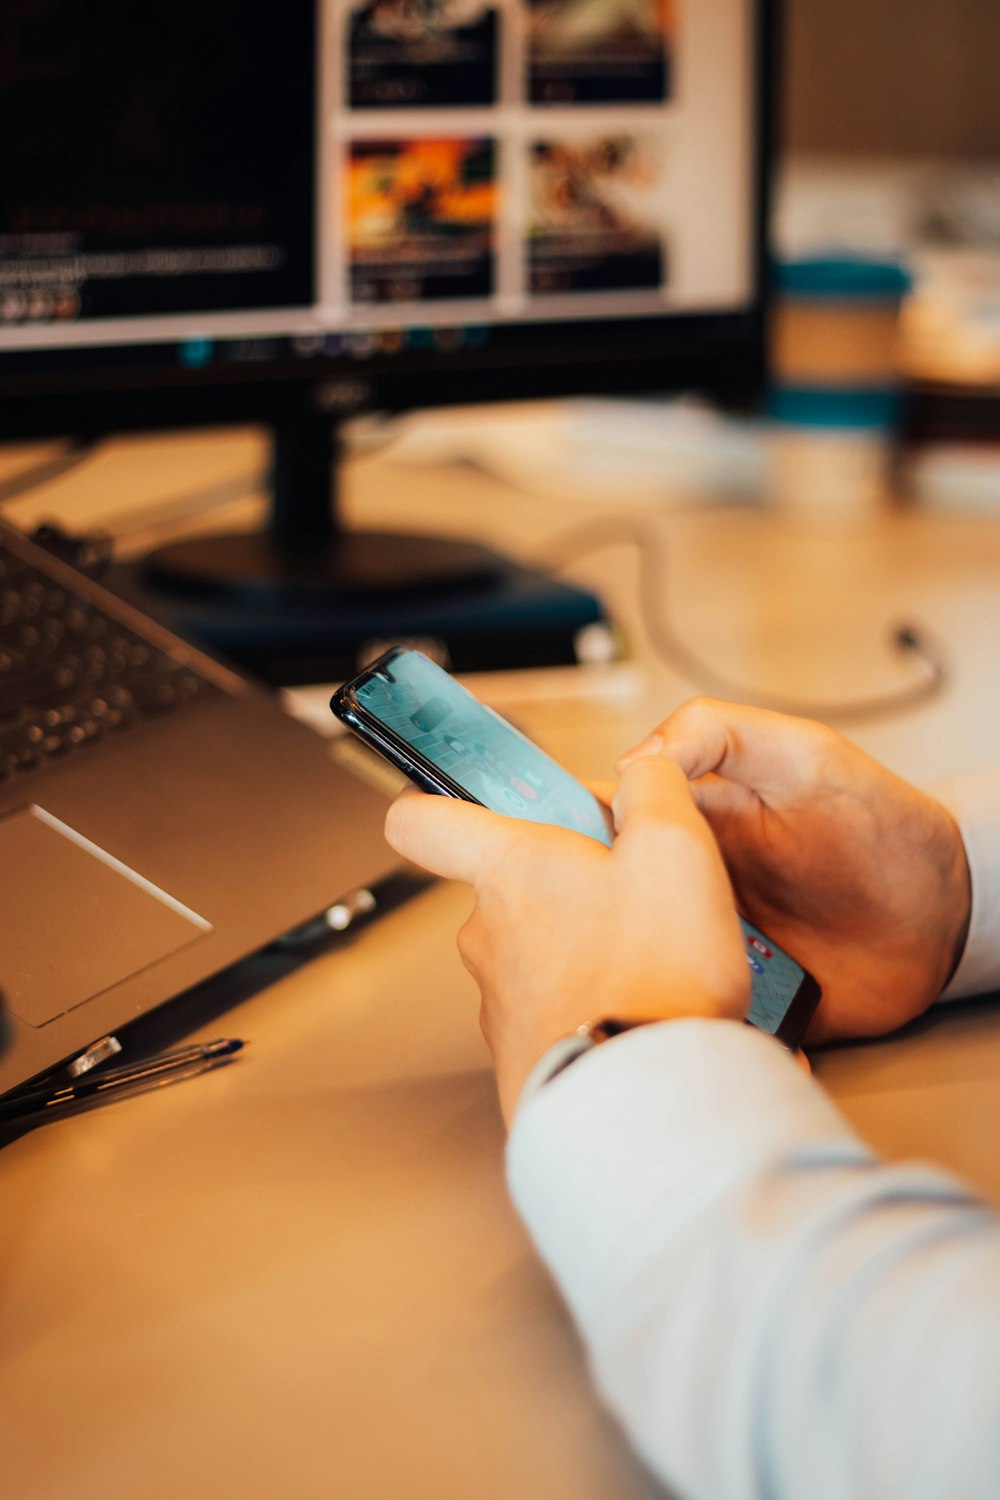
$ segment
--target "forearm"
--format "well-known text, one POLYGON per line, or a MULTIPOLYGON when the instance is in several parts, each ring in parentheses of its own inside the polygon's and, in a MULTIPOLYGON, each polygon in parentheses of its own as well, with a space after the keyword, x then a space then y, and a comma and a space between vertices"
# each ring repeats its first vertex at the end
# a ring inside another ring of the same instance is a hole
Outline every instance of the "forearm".
POLYGON ((577 1061, 517 1116, 510 1143, 511 1191, 584 1332, 599 1386, 648 1461, 684 1494, 720 1497, 920 1494, 973 1496, 1000 1492, 1000 1461, 996 1449, 1000 1315, 1000 1233, 993 1218, 937 1173, 879 1167, 820 1092, 771 1042, 734 1023, 675 1022, 634 1032, 577 1061))

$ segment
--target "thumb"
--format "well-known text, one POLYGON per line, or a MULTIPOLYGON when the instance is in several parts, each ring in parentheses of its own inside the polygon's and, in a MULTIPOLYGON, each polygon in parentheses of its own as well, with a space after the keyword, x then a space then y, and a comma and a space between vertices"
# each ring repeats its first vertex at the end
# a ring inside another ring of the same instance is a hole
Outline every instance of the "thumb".
POLYGON ((668 828, 685 827, 709 838, 708 829, 697 809, 683 770, 669 758, 658 756, 646 756, 626 765, 616 792, 613 806, 619 842, 635 842, 639 836, 651 830, 660 832, 668 828))
POLYGON ((682 704, 647 740, 620 760, 619 768, 634 764, 636 757, 654 754, 671 759, 691 781, 713 774, 748 788, 766 800, 784 798, 810 784, 814 773, 814 753, 829 733, 822 725, 769 711, 700 697, 682 704))
POLYGON ((517 835, 518 824, 515 819, 462 800, 408 790, 391 805, 386 816, 385 835, 391 847, 408 859, 437 875, 475 885, 510 847, 517 835))

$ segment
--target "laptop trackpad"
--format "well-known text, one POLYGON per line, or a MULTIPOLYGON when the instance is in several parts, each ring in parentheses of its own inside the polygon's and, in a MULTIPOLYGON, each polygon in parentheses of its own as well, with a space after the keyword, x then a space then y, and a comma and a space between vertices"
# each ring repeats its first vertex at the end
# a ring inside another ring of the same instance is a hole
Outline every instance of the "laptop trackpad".
POLYGON ((12 1013, 36 1028, 143 970, 211 930, 211 924, 41 807, 31 806, 0 821, 0 910, 3 914, 4 937, 0 953, 0 988, 12 1013))

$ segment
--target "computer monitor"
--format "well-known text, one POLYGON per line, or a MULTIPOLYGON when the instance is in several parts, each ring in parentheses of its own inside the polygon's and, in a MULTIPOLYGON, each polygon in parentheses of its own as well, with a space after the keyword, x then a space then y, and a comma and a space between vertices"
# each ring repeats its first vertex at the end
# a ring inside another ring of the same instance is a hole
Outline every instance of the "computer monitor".
MULTIPOLYGON (((226 613, 233 600, 280 630, 322 634, 329 609, 417 605, 420 590, 487 586, 496 562, 481 550, 342 533, 336 519, 336 425, 348 415, 464 401, 679 388, 729 395, 752 389, 762 373, 768 98, 768 0, 285 0, 177 0, 148 8, 127 0, 18 0, 0 10, 0 439, 230 422, 267 424, 275 437, 272 512, 268 534, 171 548, 149 559, 147 576, 161 591, 226 613)), ((213 643, 233 651, 239 625, 213 643)))

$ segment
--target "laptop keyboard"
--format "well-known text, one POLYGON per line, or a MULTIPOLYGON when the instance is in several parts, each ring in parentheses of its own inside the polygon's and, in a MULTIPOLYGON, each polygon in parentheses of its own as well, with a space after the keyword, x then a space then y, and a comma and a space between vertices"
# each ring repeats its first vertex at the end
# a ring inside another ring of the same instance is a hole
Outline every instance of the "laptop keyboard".
POLYGON ((0 543, 0 784, 125 732, 150 717, 169 713, 221 690, 189 666, 178 661, 120 623, 91 600, 80 596, 0 543))

